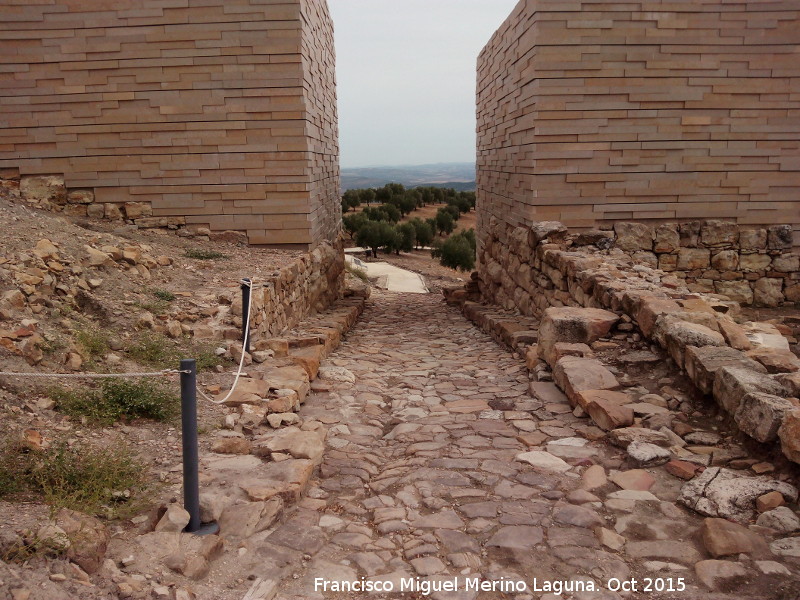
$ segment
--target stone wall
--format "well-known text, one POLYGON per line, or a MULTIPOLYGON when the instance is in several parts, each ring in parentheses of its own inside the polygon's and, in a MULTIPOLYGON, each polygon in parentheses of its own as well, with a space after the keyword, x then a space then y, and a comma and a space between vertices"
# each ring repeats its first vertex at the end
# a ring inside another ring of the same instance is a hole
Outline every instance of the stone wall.
MULTIPOLYGON (((344 255, 341 241, 334 244, 323 242, 312 251, 301 256, 290 265, 281 269, 265 281, 257 281, 252 290, 251 319, 251 338, 255 339, 278 335, 295 326, 306 316, 325 310, 342 296, 344 281, 344 255)), ((241 295, 237 294, 232 303, 229 322, 240 329, 242 325, 241 295)))
MULTIPOLYGON (((702 393, 712 396, 743 432, 761 442, 780 442, 784 455, 800 463, 800 359, 791 352, 789 341, 774 324, 737 321, 740 304, 724 296, 693 291, 688 269, 684 279, 644 264, 637 252, 654 253, 659 241, 672 240, 672 247, 662 249, 661 257, 677 255, 680 262, 682 250, 699 251, 709 260, 725 251, 746 258, 753 238, 764 239, 766 261, 794 264, 793 270, 771 278, 772 271, 755 281, 754 299, 777 304, 777 297, 800 300, 800 273, 796 267, 797 256, 788 250, 787 227, 777 226, 750 236, 731 224, 715 221, 661 231, 661 235, 637 224, 619 223, 615 232, 570 233, 560 222, 542 222, 530 227, 511 227, 492 216, 479 257, 479 268, 466 292, 477 286, 484 300, 525 315, 542 317, 532 363, 544 358, 553 370, 556 381, 571 396, 565 362, 575 362, 575 377, 586 379, 592 358, 575 359, 576 345, 598 339, 579 339, 592 331, 591 319, 607 321, 604 333, 619 320, 628 332, 635 331, 674 362, 702 393), (775 278, 782 283, 764 294, 759 282, 775 278), (681 244, 681 232, 692 231, 691 243, 681 244), (648 239, 653 251, 639 249, 648 239), (770 240, 785 240, 769 250, 770 240), (609 245, 628 245, 627 252, 609 245)), ((505 316, 497 325, 510 333, 509 340, 530 338, 527 318, 505 316)), ((471 295, 462 290, 449 299, 460 301, 467 315, 480 322, 481 305, 464 301, 471 295)))
POLYGON ((763 228, 738 227, 734 223, 713 220, 663 224, 656 227, 641 223, 619 222, 613 231, 592 230, 572 235, 563 224, 556 222, 538 223, 531 227, 513 227, 492 216, 484 234, 484 242, 479 250, 478 265, 482 294, 487 300, 505 307, 517 309, 525 315, 538 316, 549 306, 591 306, 591 294, 577 277, 575 268, 610 269, 618 275, 625 272, 640 280, 639 273, 647 276, 655 287, 686 285, 689 292, 717 293, 739 303, 771 307, 800 302, 800 256, 791 249, 790 226, 780 225, 763 228), (554 247, 544 240, 559 242, 554 247))
POLYGON ((325 0, 289 0, 265 3, 254 0, 215 0, 190 4, 161 0, 125 0, 116 3, 55 1, 47 3, 16 3, 4 12, 8 26, 0 38, 0 175, 21 177, 23 197, 41 198, 41 188, 62 179, 67 191, 43 200, 70 214, 132 219, 142 226, 166 225, 244 231, 252 244, 291 244, 311 246, 338 236, 340 224, 338 145, 332 23, 325 0))
POLYGON ((800 183, 800 121, 794 115, 800 83, 800 65, 795 52, 800 40, 800 11, 796 2, 778 1, 667 3, 655 0, 627 0, 611 3, 594 0, 522 0, 479 55, 477 83, 478 148, 477 187, 479 237, 491 215, 513 226, 557 219, 572 228, 589 228, 620 220, 660 221, 722 218, 744 225, 792 224, 795 246, 800 246, 800 208, 797 193, 800 183))

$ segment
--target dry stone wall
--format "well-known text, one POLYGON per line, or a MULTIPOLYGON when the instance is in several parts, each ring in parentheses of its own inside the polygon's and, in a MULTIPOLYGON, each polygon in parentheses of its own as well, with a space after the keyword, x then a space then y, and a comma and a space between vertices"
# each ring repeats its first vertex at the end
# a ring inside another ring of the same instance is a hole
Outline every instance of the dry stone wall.
POLYGON ((45 3, 13 3, 4 10, 6 26, 0 36, 0 176, 21 178, 23 196, 75 215, 134 220, 139 226, 181 226, 245 232, 251 244, 288 244, 313 246, 338 236, 340 222, 338 144, 332 23, 325 0, 289 0, 263 3, 256 0, 211 0, 200 3, 176 3, 170 0, 124 0, 116 3, 56 1, 45 3), (47 194, 50 186, 66 191, 47 194))
MULTIPOLYGON (((707 260, 722 252, 731 252, 741 258, 742 244, 749 250, 751 238, 764 239, 765 260, 793 265, 791 271, 766 273, 755 281, 753 297, 763 305, 775 306, 797 296, 800 284, 796 255, 790 252, 786 226, 778 226, 746 234, 733 224, 715 221, 672 228, 659 239, 654 230, 640 224, 618 223, 614 232, 596 231, 572 235, 561 222, 542 222, 530 227, 512 227, 492 216, 479 257, 479 266, 470 286, 450 298, 461 301, 466 314, 481 312, 479 305, 465 301, 476 286, 484 300, 529 316, 542 317, 533 360, 544 359, 551 365, 555 379, 570 397, 575 395, 571 386, 591 375, 591 359, 580 357, 580 346, 598 338, 620 318, 665 352, 702 393, 711 395, 743 432, 761 442, 780 442, 784 455, 800 463, 800 360, 791 352, 788 341, 773 324, 736 322, 740 304, 727 296, 690 290, 698 283, 685 271, 683 279, 643 263, 641 254, 681 257, 681 250, 701 251, 707 260), (764 294, 759 282, 776 279, 781 282, 764 294), (681 244, 681 231, 693 231, 691 243, 681 244), (657 244, 667 236, 674 243, 668 248, 657 244)), ((627 416, 595 408, 602 423, 630 424, 627 416)), ((592 386, 580 389, 614 390, 618 387, 612 380, 607 387, 595 372, 592 386)), ((511 328, 527 336, 525 317, 517 319, 524 323, 511 328)))
POLYGON ((557 219, 572 228, 591 228, 621 220, 665 221, 700 219, 730 219, 741 225, 791 224, 795 246, 800 246, 800 214, 797 191, 800 186, 800 121, 796 117, 800 70, 795 51, 800 41, 800 11, 796 2, 785 0, 728 3, 713 1, 663 3, 659 0, 626 0, 610 3, 599 0, 521 0, 481 53, 478 62, 477 90, 478 142, 477 173, 478 230, 485 229, 491 215, 513 226, 557 219))

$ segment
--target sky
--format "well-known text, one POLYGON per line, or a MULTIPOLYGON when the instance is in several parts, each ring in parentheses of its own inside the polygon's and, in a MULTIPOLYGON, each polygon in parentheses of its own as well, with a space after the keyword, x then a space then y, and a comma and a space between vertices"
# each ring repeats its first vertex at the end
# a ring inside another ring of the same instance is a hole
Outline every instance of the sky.
POLYGON ((475 89, 477 56, 494 32, 510 13, 518 0, 328 0, 335 31, 340 157, 341 168, 386 165, 410 165, 444 162, 475 162, 475 89))

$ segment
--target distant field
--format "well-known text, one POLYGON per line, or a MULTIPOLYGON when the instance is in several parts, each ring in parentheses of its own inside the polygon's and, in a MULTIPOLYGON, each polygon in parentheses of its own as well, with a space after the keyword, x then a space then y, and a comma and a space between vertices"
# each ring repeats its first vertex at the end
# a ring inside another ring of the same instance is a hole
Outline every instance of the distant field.
POLYGON ((429 165, 341 168, 341 190, 375 187, 380 187, 388 183, 400 183, 407 187, 426 186, 451 187, 459 191, 471 191, 475 189, 475 165, 471 163, 442 163, 429 165))
MULTIPOLYGON (((445 204, 435 204, 419 208, 414 211, 401 220, 401 223, 417 217, 424 220, 435 216, 439 208, 445 206, 445 204)), ((476 214, 474 209, 468 213, 462 215, 456 223, 456 228, 454 232, 465 230, 476 227, 476 214)))

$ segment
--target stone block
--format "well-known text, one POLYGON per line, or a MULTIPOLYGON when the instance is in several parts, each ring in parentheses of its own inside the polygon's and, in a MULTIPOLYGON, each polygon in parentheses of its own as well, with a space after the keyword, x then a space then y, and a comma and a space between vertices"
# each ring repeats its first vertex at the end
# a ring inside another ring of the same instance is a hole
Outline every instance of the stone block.
POLYGON ((775 307, 780 305, 784 302, 785 298, 783 294, 783 279, 777 278, 770 278, 764 277, 757 280, 754 287, 754 294, 753 305, 761 307, 775 307))
POLYGON ((675 321, 667 325, 664 331, 664 336, 667 350, 675 362, 680 368, 684 368, 685 362, 684 358, 685 350, 688 346, 725 346, 725 341, 721 334, 703 325, 682 321, 675 321))
POLYGON ((747 352, 747 355, 765 367, 767 372, 772 374, 785 373, 791 373, 800 371, 800 360, 790 350, 782 348, 760 347, 747 352))
POLYGON ((606 335, 619 319, 618 315, 611 312, 595 308, 558 307, 546 309, 539 327, 539 335, 538 344, 540 355, 552 366, 556 364, 555 345, 560 342, 589 344, 606 335))
POLYGON ((767 552, 765 541, 760 536, 741 525, 719 518, 706 518, 703 523, 700 532, 703 543, 707 551, 715 558, 732 555, 749 554, 756 552, 767 552))
POLYGON ((722 406, 730 415, 735 415, 738 410, 742 400, 747 394, 756 393, 761 393, 784 397, 786 392, 781 384, 762 372, 755 370, 739 367, 723 366, 717 370, 713 388, 713 395, 718 404, 722 406))
POLYGON ((573 406, 577 404, 577 392, 587 390, 611 390, 619 388, 619 383, 614 375, 596 359, 573 357, 564 357, 557 362, 553 372, 555 380, 567 396, 573 406))
POLYGON ((677 269, 683 271, 688 271, 700 269, 707 269, 710 265, 710 258, 711 254, 710 250, 699 248, 681 248, 678 252, 678 256, 677 269))
POLYGON ((732 250, 723 250, 712 255, 711 260, 711 267, 720 271, 733 271, 738 269, 739 259, 738 251, 732 250))
POLYGON ((792 273, 800 270, 800 256, 793 254, 785 254, 773 257, 771 268, 775 271, 783 273, 792 273))
POLYGON ((634 420, 634 411, 628 406, 622 406, 612 402, 600 398, 596 398, 587 404, 586 410, 594 422, 602 429, 608 431, 615 429, 632 425, 634 420))
POLYGON ((749 282, 745 280, 729 281, 715 281, 714 286, 715 292, 726 296, 736 302, 747 305, 752 305, 754 296, 752 288, 749 282))
POLYGON ((741 251, 756 251, 766 249, 767 245, 767 231, 763 228, 742 228, 740 231, 739 244, 741 251))
POLYGON ((616 234, 616 247, 624 251, 631 252, 642 250, 652 251, 655 234, 652 226, 643 223, 627 222, 619 222, 614 224, 614 230, 616 234))
POLYGON ((704 346, 700 347, 690 346, 686 348, 685 353, 684 367, 689 377, 702 393, 707 394, 712 394, 716 371, 725 366, 734 366, 759 372, 766 373, 766 368, 740 351, 723 345, 721 346, 704 346))
POLYGON ((740 254, 739 266, 740 270, 746 272, 757 272, 766 270, 770 267, 772 260, 770 256, 766 254, 740 254))
POLYGON ((792 410, 794 406, 790 401, 775 395, 754 392, 743 396, 734 417, 737 424, 742 431, 762 443, 771 442, 777 439, 779 429, 787 412, 792 410))
POLYGON ((680 246, 680 238, 677 223, 665 223, 657 226, 655 230, 655 238, 654 251, 657 253, 676 253, 680 246))
POLYGON ((702 225, 700 235, 700 240, 703 245, 707 247, 732 247, 738 243, 739 235, 738 225, 734 222, 714 220, 708 220, 702 225))
POLYGON ((653 334, 658 317, 662 315, 680 311, 681 307, 674 300, 652 296, 645 296, 640 299, 637 306, 635 316, 636 321, 640 329, 645 336, 649 338, 653 334))
POLYGON ((792 248, 793 240, 793 235, 792 226, 787 224, 780 225, 773 225, 767 228, 767 246, 769 250, 786 250, 792 248))
POLYGON ((782 453, 790 460, 796 463, 800 463, 800 408, 795 408, 785 413, 783 422, 778 431, 778 435, 780 439, 782 453))

